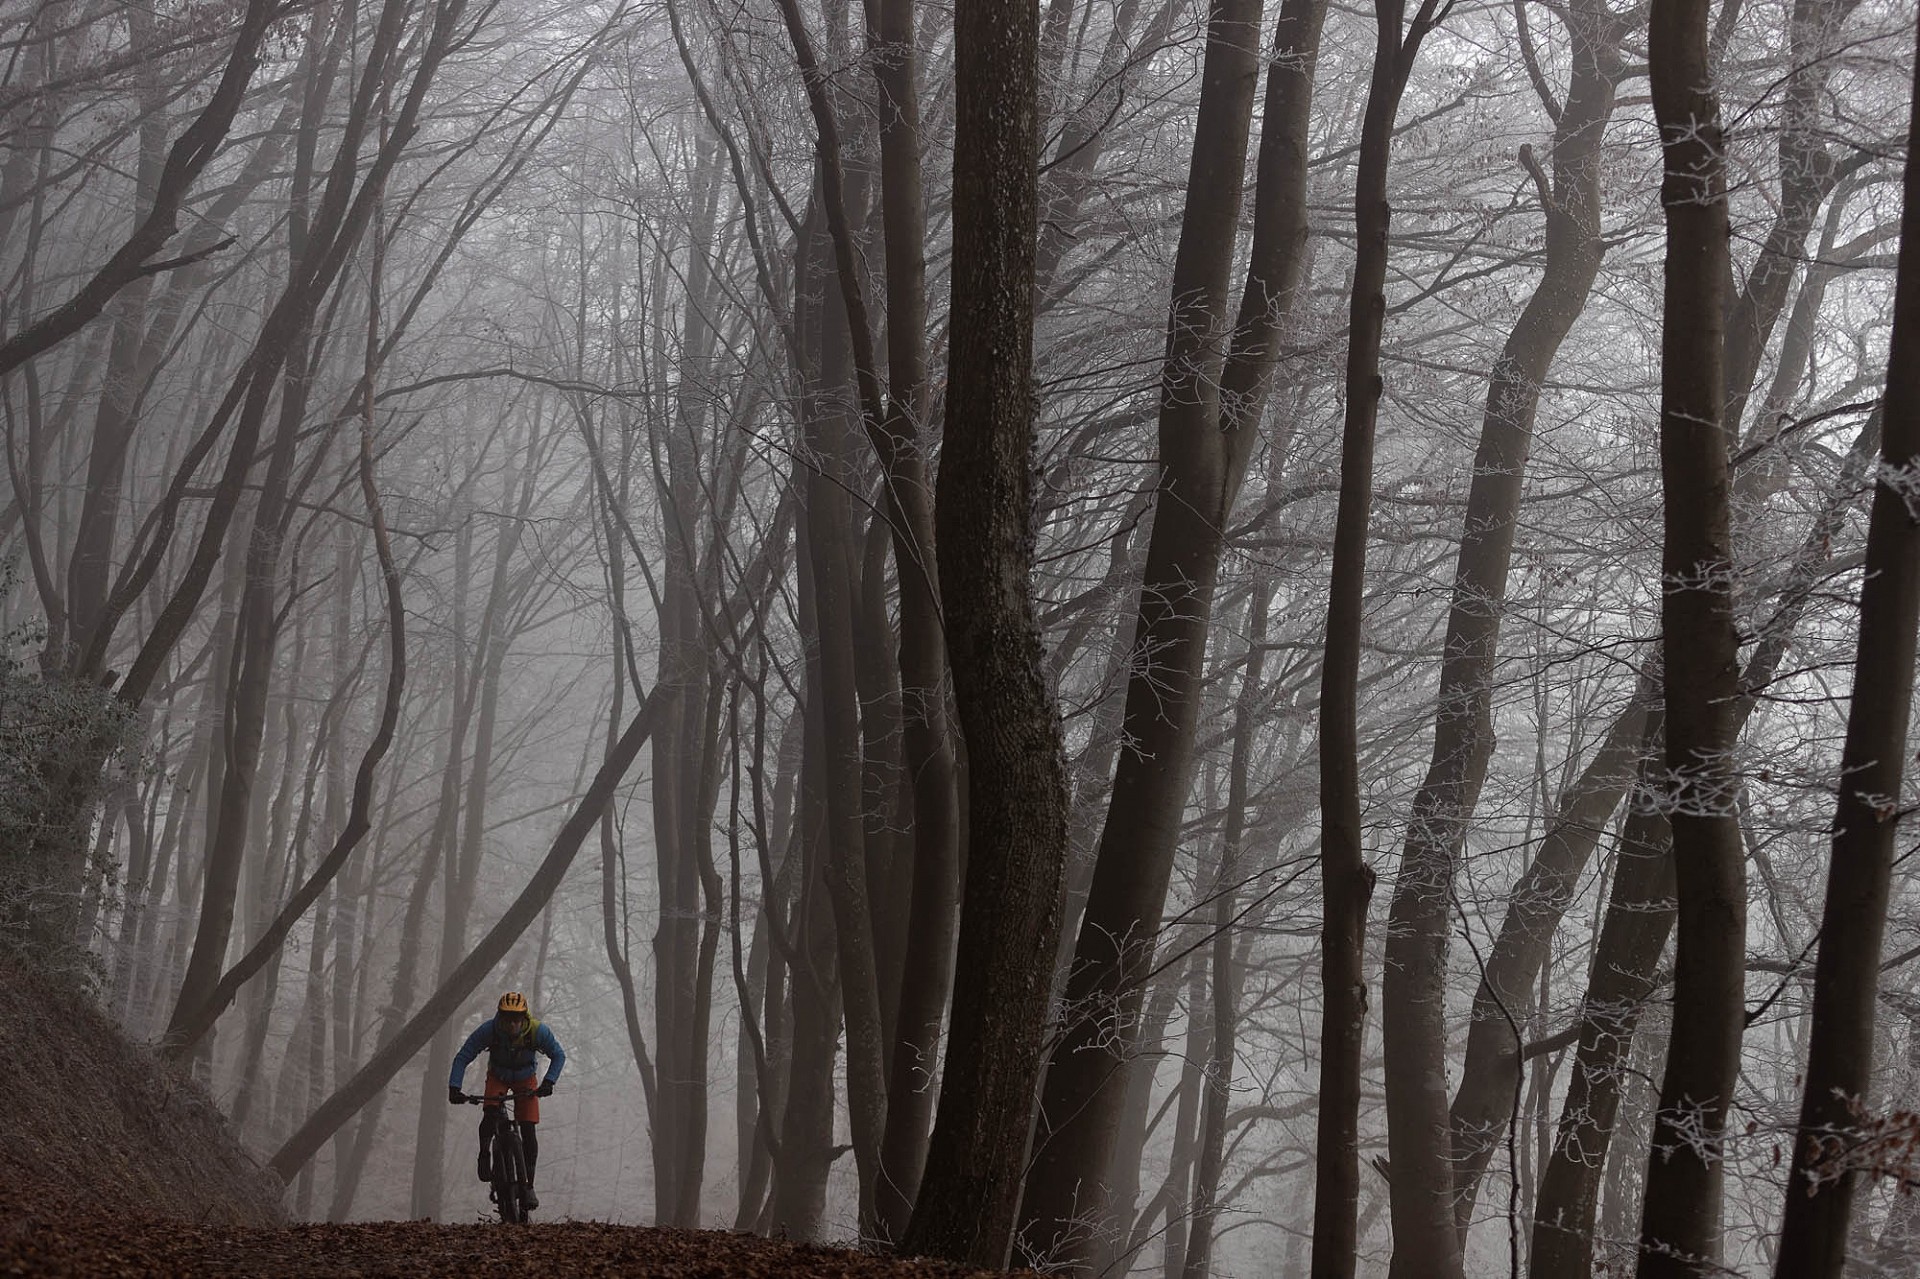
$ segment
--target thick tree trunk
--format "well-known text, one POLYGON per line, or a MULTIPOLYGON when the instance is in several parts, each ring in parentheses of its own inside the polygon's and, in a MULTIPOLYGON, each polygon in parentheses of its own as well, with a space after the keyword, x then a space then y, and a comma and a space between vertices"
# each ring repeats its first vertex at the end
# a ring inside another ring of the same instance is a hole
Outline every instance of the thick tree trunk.
POLYGON ((1678 895, 1673 1023, 1646 1183, 1640 1246, 1642 1279, 1698 1274, 1718 1265, 1721 1249, 1722 1137, 1738 1070, 1744 1017, 1745 866, 1735 806, 1738 784, 1734 758, 1740 676, 1734 610, 1723 383, 1724 293, 1729 263, 1724 138, 1708 53, 1708 0, 1653 0, 1649 53, 1654 105, 1667 166, 1661 192, 1668 230, 1663 314, 1661 448, 1665 527, 1662 614, 1668 769, 1662 802, 1670 808, 1678 895))
POLYGON ((956 984, 942 1090, 920 1191, 902 1248, 990 1267, 1003 1266, 1011 1247, 1028 1147, 1059 921, 1059 896, 1066 848, 1068 800, 1059 715, 1044 678, 1043 650, 1033 604, 1033 256, 1037 219, 1037 11, 1031 0, 1007 6, 966 5, 955 14, 956 108, 952 301, 945 443, 936 502, 936 532, 954 686, 966 751, 968 853, 956 965, 968 978, 956 984))
MULTIPOLYGON (((1874 1063, 1876 1003, 1913 688, 1917 622, 1920 618, 1920 531, 1910 479, 1920 447, 1920 170, 1909 157, 1905 175, 1901 240, 1883 417, 1881 462, 1872 505, 1861 594, 1857 651, 1816 968, 1809 1053, 1775 1272, 1776 1276, 1838 1279, 1845 1267, 1852 1205, 1869 1163, 1850 1156, 1860 1134, 1874 1063)), ((1910 134, 1920 132, 1920 76, 1917 71, 1910 106, 1910 134)))

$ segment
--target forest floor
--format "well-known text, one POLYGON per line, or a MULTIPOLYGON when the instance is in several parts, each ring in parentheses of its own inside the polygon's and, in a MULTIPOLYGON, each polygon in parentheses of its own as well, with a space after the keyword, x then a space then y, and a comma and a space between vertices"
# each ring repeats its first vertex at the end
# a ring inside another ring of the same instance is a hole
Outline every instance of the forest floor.
POLYGON ((718 1232, 673 1231, 583 1222, 526 1225, 440 1225, 410 1222, 293 1225, 273 1228, 205 1225, 151 1219, 129 1221, 99 1215, 78 1218, 20 1220, 0 1226, 0 1276, 369 1276, 426 1277, 512 1274, 543 1276, 657 1276, 661 1279, 719 1279, 791 1276, 801 1279, 953 1279, 989 1273, 929 1260, 897 1259, 718 1232))

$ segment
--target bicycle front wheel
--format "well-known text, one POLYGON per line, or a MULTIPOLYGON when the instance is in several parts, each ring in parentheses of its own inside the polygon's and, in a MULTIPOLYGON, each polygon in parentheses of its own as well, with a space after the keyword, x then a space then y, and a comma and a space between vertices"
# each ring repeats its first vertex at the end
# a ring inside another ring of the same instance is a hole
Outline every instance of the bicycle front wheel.
POLYGON ((526 1221, 521 1199, 524 1176, 524 1155, 519 1136, 507 1125, 502 1125, 506 1130, 495 1143, 493 1190, 502 1223, 515 1224, 526 1221))

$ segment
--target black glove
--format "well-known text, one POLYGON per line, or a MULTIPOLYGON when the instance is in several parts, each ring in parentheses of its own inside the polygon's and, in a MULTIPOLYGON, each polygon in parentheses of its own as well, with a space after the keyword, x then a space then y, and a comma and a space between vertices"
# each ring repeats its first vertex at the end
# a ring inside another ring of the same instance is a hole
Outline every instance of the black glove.
POLYGON ((449 1085, 449 1100, 450 1104, 458 1105, 464 1103, 466 1099, 464 1094, 458 1086, 449 1085))
POLYGON ((549 1097, 554 1093, 555 1083, 551 1078, 542 1081, 537 1090, 538 1097, 549 1097))

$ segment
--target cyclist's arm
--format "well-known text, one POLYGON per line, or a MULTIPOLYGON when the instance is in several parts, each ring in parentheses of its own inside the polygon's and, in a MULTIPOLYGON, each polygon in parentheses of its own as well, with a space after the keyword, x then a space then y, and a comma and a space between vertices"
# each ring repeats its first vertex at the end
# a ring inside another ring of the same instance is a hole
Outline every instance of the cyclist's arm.
POLYGON ((540 1027, 536 1037, 536 1048, 550 1059, 545 1075, 546 1082, 557 1082, 566 1062, 566 1055, 550 1028, 544 1022, 540 1027))
POLYGON ((449 1083, 452 1088, 462 1088, 466 1071, 484 1048, 490 1033, 491 1021, 485 1021, 471 1033, 453 1059, 449 1083))

